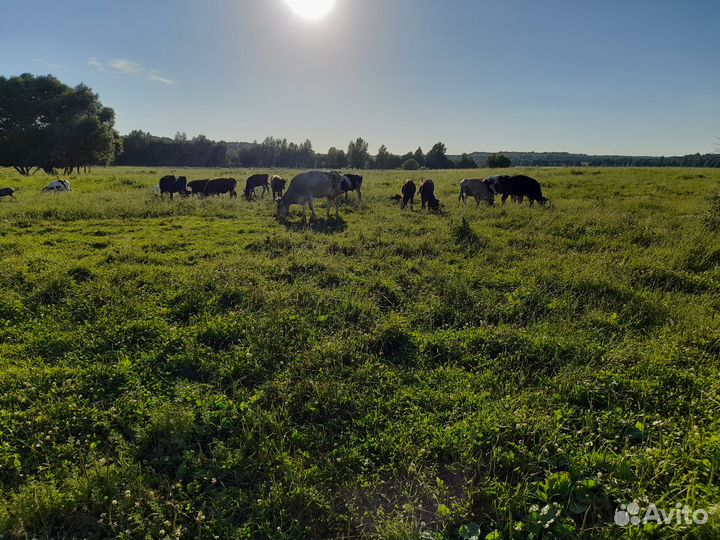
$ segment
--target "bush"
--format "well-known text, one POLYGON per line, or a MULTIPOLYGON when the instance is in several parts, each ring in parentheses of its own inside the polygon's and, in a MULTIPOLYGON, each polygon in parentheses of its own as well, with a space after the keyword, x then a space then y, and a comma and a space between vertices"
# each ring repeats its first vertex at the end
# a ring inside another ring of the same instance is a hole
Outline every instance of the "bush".
POLYGON ((401 165, 401 166, 403 170, 418 170, 420 167, 420 165, 415 159, 411 158, 407 160, 401 165))

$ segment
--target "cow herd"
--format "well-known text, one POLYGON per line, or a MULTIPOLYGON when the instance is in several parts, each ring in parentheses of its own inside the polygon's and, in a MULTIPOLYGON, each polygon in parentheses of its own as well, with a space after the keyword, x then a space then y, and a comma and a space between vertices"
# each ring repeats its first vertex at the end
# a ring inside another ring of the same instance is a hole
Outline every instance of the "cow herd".
MULTIPOLYGON (((310 171, 294 176, 286 190, 287 181, 279 176, 264 174, 254 174, 246 180, 244 195, 248 202, 258 197, 256 190, 261 189, 260 198, 270 192, 277 205, 277 216, 280 221, 285 220, 291 205, 302 205, 303 217, 306 218, 306 207, 310 208, 313 217, 315 217, 314 199, 324 198, 328 200, 327 212, 329 216, 331 206, 335 206, 335 214, 339 216, 338 197, 353 191, 358 194, 358 199, 362 200, 363 176, 333 171, 310 171)), ((492 206, 496 195, 500 195, 503 205, 509 197, 516 203, 522 203, 526 197, 532 206, 535 202, 544 206, 549 200, 543 196, 541 187, 537 180, 524 175, 498 175, 482 179, 465 179, 460 182, 459 201, 463 202, 471 196, 479 206, 482 201, 492 206)), ((195 196, 204 197, 226 195, 237 199, 237 180, 233 178, 202 179, 189 181, 185 176, 168 175, 161 178, 156 189, 160 196, 177 194, 184 197, 195 196)), ((434 181, 425 178, 418 187, 413 180, 407 179, 401 186, 401 194, 390 197, 391 201, 399 203, 400 208, 413 210, 415 196, 420 195, 421 208, 436 212, 441 212, 440 201, 436 198, 434 181)), ((57 192, 72 191, 68 180, 54 180, 44 188, 43 192, 57 192)), ((3 187, 0 191, 0 197, 14 197, 15 190, 3 187)))

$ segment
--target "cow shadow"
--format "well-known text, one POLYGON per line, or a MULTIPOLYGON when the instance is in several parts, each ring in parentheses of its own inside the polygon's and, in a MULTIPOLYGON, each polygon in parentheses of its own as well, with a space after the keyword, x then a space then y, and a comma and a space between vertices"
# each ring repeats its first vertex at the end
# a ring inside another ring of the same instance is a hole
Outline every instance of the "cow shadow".
POLYGON ((326 234, 338 234, 344 232, 347 228, 347 222, 341 218, 336 218, 332 218, 311 220, 307 222, 300 221, 298 222, 286 222, 285 225, 286 230, 296 232, 304 232, 310 230, 317 233, 326 234))

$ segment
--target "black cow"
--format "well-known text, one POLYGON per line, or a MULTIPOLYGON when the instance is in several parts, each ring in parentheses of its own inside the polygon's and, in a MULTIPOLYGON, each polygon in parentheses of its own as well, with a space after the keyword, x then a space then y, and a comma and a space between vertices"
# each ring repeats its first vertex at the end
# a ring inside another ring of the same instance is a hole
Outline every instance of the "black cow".
POLYGON ((161 196, 168 192, 172 200, 173 194, 177 193, 183 196, 188 195, 187 186, 187 178, 183 176, 168 175, 161 178, 159 185, 161 196))
POLYGON ((413 210, 414 197, 416 192, 416 185, 411 179, 407 179, 404 183, 401 189, 402 197, 401 205, 401 209, 404 209, 409 203, 411 211, 413 210))
POLYGON ((357 191, 359 200, 362 200, 362 195, 361 191, 363 179, 363 176, 354 174, 345 174, 341 184, 341 194, 344 193, 346 194, 346 199, 350 196, 347 194, 351 191, 357 191))
POLYGON ((190 191, 190 195, 198 195, 200 196, 205 195, 205 190, 207 185, 209 181, 207 178, 203 180, 198 180, 190 181, 187 185, 190 191))
POLYGON ((204 192, 206 196, 215 195, 219 195, 229 193, 231 198, 236 198, 237 194, 236 190, 237 184, 237 180, 233 178, 220 178, 218 179, 213 179, 208 181, 204 192))
POLYGON ((524 197, 529 198, 531 207, 537 201, 541 206, 547 203, 548 199, 543 196, 541 187, 537 180, 524 175, 509 176, 499 177, 493 188, 498 193, 502 194, 502 204, 505 204, 507 198, 511 197, 517 202, 522 203, 524 197))
POLYGON ((273 176, 271 180, 271 186, 273 199, 276 199, 282 197, 287 181, 279 176, 273 176))
POLYGON ((439 200, 435 197, 434 192, 434 184, 432 180, 428 179, 424 179, 421 184, 419 189, 419 193, 421 198, 421 206, 423 210, 427 204, 429 210, 435 211, 439 211, 440 204, 439 200))
POLYGON ((15 190, 11 188, 2 188, 4 189, 0 189, 0 198, 9 196, 10 197, 15 198, 14 195, 15 190))
POLYGON ((247 179, 245 191, 245 196, 247 200, 252 200, 255 195, 255 188, 262 187, 262 192, 261 196, 264 197, 265 193, 269 191, 270 188, 269 183, 269 174, 256 174, 251 176, 247 179))

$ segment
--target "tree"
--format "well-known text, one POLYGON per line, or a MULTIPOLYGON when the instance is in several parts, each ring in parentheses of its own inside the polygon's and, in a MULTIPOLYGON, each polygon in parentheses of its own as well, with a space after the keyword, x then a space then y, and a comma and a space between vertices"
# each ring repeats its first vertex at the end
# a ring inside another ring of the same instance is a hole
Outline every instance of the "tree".
POLYGON ((332 169, 341 169, 347 167, 347 159, 343 150, 340 150, 332 146, 328 151, 324 161, 324 167, 332 169))
POLYGON ((425 165, 425 157, 424 155, 421 147, 418 147, 413 156, 413 157, 421 167, 425 165))
POLYGON ((493 154, 488 156, 486 164, 487 168, 507 168, 511 166, 511 160, 503 154, 493 154))
POLYGON ((420 167, 419 163, 413 158, 410 158, 405 161, 402 164, 401 168, 404 170, 418 170, 420 167))
POLYGON ((452 168, 453 164, 446 155, 446 146, 441 142, 437 142, 432 148, 425 157, 425 165, 430 169, 443 169, 452 168))
POLYGON ((368 147, 368 143, 361 138, 357 138, 356 141, 351 141, 348 148, 347 157, 349 167, 359 169, 364 168, 368 161, 369 156, 368 147))
POLYGON ((381 145, 375 158, 375 167, 378 169, 388 169, 392 168, 393 155, 390 153, 385 145, 381 145))
POLYGON ((122 149, 122 140, 114 127, 115 115, 113 110, 102 105, 97 94, 83 84, 70 88, 51 75, 36 77, 27 73, 19 76, 7 78, 0 75, 0 166, 12 166, 25 177, 38 168, 52 174, 58 167, 67 171, 84 166, 103 165, 109 164, 122 149))
POLYGON ((457 164, 457 167, 461 169, 468 169, 477 168, 477 164, 473 158, 466 153, 463 153, 460 160, 457 164))

